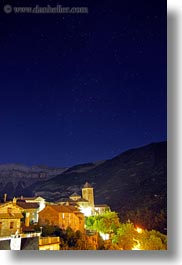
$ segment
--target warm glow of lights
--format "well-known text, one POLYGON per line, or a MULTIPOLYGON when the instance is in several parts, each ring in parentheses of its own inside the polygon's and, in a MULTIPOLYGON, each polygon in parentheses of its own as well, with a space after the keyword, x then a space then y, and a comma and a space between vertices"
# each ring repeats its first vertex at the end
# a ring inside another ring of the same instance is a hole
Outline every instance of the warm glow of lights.
POLYGON ((109 234, 99 233, 103 240, 109 240, 109 234))
POLYGON ((137 226, 136 230, 138 233, 142 233, 143 229, 138 227, 137 226))
POLYGON ((133 250, 141 250, 140 246, 140 242, 137 240, 133 240, 137 242, 136 243, 132 249, 133 250))
POLYGON ((83 216, 91 216, 92 210, 92 208, 90 207, 80 207, 80 211, 85 215, 83 216))
POLYGON ((132 250, 141 250, 137 245, 133 247, 132 250))

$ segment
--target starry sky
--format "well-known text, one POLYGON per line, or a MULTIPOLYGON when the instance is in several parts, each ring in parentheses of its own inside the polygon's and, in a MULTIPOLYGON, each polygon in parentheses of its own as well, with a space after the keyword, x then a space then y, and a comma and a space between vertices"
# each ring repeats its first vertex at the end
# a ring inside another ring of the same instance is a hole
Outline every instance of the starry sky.
POLYGON ((5 14, 1 5, 0 36, 0 163, 22 163, 28 165, 68 166, 83 163, 111 158, 126 150, 154 142, 166 140, 167 136, 167 115, 166 46, 166 19, 167 13, 165 0, 115 0, 105 0, 95 1, 91 0, 39 1, 11 1, 7 3, 16 6, 34 6, 38 4, 43 6, 60 4, 64 6, 83 6, 88 7, 88 14, 13 14, 5 14))

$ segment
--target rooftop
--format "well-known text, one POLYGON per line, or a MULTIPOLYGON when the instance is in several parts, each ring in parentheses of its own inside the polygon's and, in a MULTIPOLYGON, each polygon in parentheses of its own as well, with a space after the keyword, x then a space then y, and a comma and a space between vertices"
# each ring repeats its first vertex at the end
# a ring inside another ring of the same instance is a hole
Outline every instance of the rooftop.
POLYGON ((13 213, 0 213, 0 219, 20 219, 24 216, 20 213, 15 213, 11 212, 13 213))
POLYGON ((39 208, 39 204, 38 203, 34 203, 33 201, 33 203, 29 203, 28 201, 28 203, 24 201, 17 201, 16 204, 24 209, 35 209, 39 208))
POLYGON ((78 211, 74 206, 66 205, 48 205, 50 206, 46 206, 51 208, 58 212, 63 213, 67 213, 65 212, 72 213, 78 211))
POLYGON ((89 201, 83 198, 79 198, 81 199, 77 199, 76 202, 87 202, 89 201))
POLYGON ((95 208, 99 207, 99 208, 103 207, 104 208, 108 207, 106 208, 111 208, 106 204, 98 204, 94 206, 96 207, 95 208))
POLYGON ((83 187, 84 188, 92 188, 92 187, 87 181, 83 187))

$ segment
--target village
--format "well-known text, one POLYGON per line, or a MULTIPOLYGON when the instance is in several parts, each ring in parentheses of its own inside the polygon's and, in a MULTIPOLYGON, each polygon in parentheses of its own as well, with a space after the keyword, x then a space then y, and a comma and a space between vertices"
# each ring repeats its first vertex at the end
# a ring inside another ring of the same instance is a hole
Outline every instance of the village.
MULTIPOLYGON (((60 250, 60 237, 53 236, 43 237, 43 233, 44 227, 50 226, 51 227, 58 227, 63 230, 70 229, 74 232, 79 231, 84 235, 84 242, 89 242, 90 248, 96 250, 98 247, 98 233, 90 233, 86 230, 85 223, 85 218, 91 216, 98 215, 110 210, 109 205, 94 205, 94 191, 92 186, 87 181, 82 188, 82 196, 75 193, 71 194, 69 198, 54 203, 52 202, 47 202, 43 197, 34 197, 30 198, 22 196, 8 200, 8 195, 5 193, 0 205, 0 247, 1 249, 7 240, 11 249, 21 249, 21 241, 32 238, 36 239, 36 245, 39 250, 60 250), (40 231, 36 231, 35 226, 40 231)), ((109 241, 109 234, 101 236, 109 241)))
POLYGON ((34 197, 28 197, 20 196, 8 201, 8 195, 5 193, 0 205, 0 250, 167 250, 167 236, 155 230, 148 230, 133 223, 129 220, 122 224, 117 213, 111 210, 109 205, 105 204, 97 205, 94 201, 94 189, 87 181, 81 188, 81 195, 75 192, 67 198, 62 198, 55 202, 48 202, 42 196, 34 197))

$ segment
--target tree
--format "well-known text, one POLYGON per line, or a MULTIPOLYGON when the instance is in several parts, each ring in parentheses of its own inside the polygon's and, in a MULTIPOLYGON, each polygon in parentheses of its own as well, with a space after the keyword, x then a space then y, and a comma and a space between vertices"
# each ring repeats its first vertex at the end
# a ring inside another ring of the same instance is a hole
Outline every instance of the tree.
POLYGON ((167 236, 157 231, 153 230, 149 231, 145 230, 141 235, 140 240, 141 249, 146 250, 167 250, 167 236))
POLYGON ((109 233, 115 233, 117 229, 120 225, 118 216, 116 212, 105 212, 105 213, 98 215, 87 217, 86 222, 86 227, 88 230, 97 231, 97 232, 106 234, 109 233))
POLYGON ((160 233, 164 233, 167 226, 167 213, 166 209, 162 209, 159 211, 158 211, 155 209, 147 207, 136 208, 135 210, 131 210, 125 209, 119 215, 122 222, 126 222, 129 218, 134 224, 138 224, 140 226, 144 227, 149 230, 153 230, 152 229, 162 232, 160 233))
POLYGON ((44 237, 51 236, 60 236, 60 228, 58 226, 54 226, 47 225, 43 226, 42 232, 42 236, 44 237))
POLYGON ((120 228, 118 228, 116 235, 114 235, 112 242, 113 244, 117 244, 120 249, 127 250, 137 249, 140 250, 166 250, 167 248, 167 236, 157 231, 153 230, 150 231, 141 229, 140 232, 134 227, 133 223, 124 223, 126 224, 121 224, 120 228))
POLYGON ((127 222, 129 223, 121 224, 120 226, 117 230, 116 236, 115 234, 112 241, 113 244, 117 244, 118 245, 120 249, 127 250, 131 250, 133 247, 135 243, 136 237, 137 239, 138 234, 133 224, 134 223, 127 222))
POLYGON ((86 228, 89 230, 94 230, 93 227, 94 223, 96 219, 95 220, 95 216, 88 216, 90 217, 86 217, 86 222, 85 220, 86 228))

